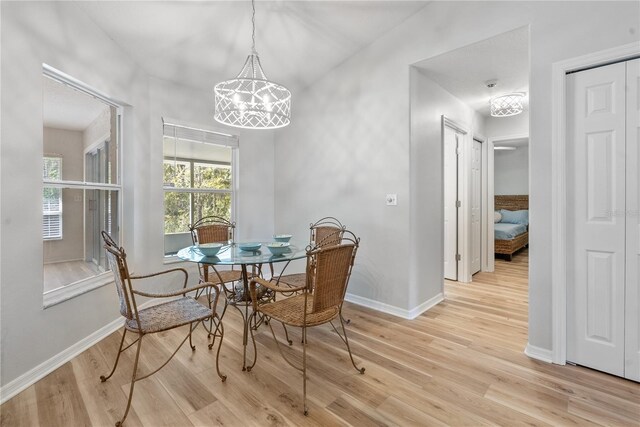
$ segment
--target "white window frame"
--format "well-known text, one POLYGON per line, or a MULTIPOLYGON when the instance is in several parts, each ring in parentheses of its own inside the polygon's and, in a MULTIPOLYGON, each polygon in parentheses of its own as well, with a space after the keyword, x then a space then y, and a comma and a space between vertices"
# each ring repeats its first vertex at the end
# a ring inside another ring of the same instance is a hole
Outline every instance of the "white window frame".
MULTIPOLYGON (((117 152, 117 168, 116 172, 117 184, 97 183, 82 181, 54 180, 43 180, 43 187, 66 189, 91 190, 105 190, 118 192, 118 210, 117 214, 119 227, 118 234, 118 241, 122 245, 123 237, 122 232, 123 226, 122 222, 123 216, 123 175, 122 171, 123 157, 122 143, 123 115, 124 108, 110 97, 78 80, 46 64, 43 64, 43 75, 65 85, 98 99, 108 105, 115 108, 118 122, 115 148, 117 152)), ((113 282, 113 273, 109 270, 43 293, 43 308, 47 308, 106 285, 113 282)))
MULTIPOLYGON (((217 131, 198 125, 193 125, 179 122, 175 120, 163 118, 163 137, 184 139, 197 142, 221 146, 231 148, 231 163, 228 165, 221 165, 231 167, 231 189, 225 189, 191 188, 165 186, 163 181, 163 195, 168 192, 199 194, 205 193, 214 194, 231 194, 231 206, 230 221, 235 222, 237 214, 238 184, 238 153, 239 145, 238 136, 224 133, 217 131)), ((190 163, 192 166, 198 163, 209 163, 205 160, 201 159, 189 159, 175 158, 176 161, 190 163)), ((163 255, 165 264, 177 262, 182 262, 176 255, 163 255)), ((162 155, 162 162, 175 159, 173 157, 162 155)), ((164 230, 164 219, 163 222, 163 239, 165 235, 164 230)), ((192 170, 192 181, 193 179, 193 168, 192 170)))
MULTIPOLYGON (((60 191, 58 198, 58 210, 47 210, 44 206, 44 195, 43 198, 43 233, 42 237, 44 241, 62 240, 63 236, 63 210, 62 191, 60 191), (55 235, 51 235, 50 231, 51 227, 47 227, 49 231, 47 235, 45 235, 45 217, 58 217, 59 233, 55 235)), ((58 168, 62 174, 63 163, 63 159, 61 155, 51 154, 45 154, 43 157, 43 161, 49 159, 58 161, 58 168)), ((54 187, 46 186, 44 188, 52 188, 54 187)), ((62 180, 60 179, 55 181, 62 180)))

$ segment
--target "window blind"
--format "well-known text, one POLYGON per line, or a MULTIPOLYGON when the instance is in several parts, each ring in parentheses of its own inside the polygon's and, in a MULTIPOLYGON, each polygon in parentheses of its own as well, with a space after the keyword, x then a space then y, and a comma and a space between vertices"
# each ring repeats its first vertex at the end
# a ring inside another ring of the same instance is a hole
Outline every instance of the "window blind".
POLYGON ((213 131, 164 122, 163 127, 163 136, 195 142, 212 144, 225 146, 234 148, 238 147, 238 137, 236 136, 213 131))
MULTIPOLYGON (((62 188, 45 187, 43 190, 42 207, 43 217, 43 224, 42 233, 43 239, 58 239, 62 238, 62 188)), ((62 157, 43 157, 43 179, 58 181, 62 179, 62 157)))

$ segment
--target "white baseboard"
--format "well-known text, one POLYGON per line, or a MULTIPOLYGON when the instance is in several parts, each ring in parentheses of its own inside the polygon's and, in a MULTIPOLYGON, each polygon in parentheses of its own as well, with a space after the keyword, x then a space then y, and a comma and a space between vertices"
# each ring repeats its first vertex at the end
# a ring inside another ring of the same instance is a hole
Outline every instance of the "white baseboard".
POLYGON ((548 363, 552 363, 552 351, 550 350, 534 346, 527 342, 524 352, 528 357, 548 363))
MULTIPOLYGON (((0 404, 2 404, 64 364, 122 327, 124 323, 124 319, 121 317, 113 321, 49 359, 8 383, 0 388, 0 404)), ((160 302, 157 300, 149 300, 139 306, 139 309, 149 307, 160 302)), ((168 301, 168 299, 164 299, 162 302, 168 301)))
POLYGON ((424 312, 436 305, 444 300, 444 295, 440 293, 410 310, 401 308, 374 300, 356 295, 347 293, 345 300, 352 303, 379 311, 399 317, 410 320, 414 319, 424 312))

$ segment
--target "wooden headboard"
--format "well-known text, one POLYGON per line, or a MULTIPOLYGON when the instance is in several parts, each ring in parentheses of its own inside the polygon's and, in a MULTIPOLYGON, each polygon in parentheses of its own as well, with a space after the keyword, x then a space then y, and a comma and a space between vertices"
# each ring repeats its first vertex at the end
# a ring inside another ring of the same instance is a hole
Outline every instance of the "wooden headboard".
POLYGON ((495 195, 494 199, 495 209, 496 210, 502 209, 515 211, 516 210, 529 210, 529 199, 528 195, 495 195))

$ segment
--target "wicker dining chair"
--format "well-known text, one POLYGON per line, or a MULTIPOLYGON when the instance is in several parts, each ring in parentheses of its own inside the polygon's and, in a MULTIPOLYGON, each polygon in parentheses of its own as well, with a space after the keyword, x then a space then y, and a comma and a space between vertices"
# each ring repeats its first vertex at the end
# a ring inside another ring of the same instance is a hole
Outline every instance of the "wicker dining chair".
MULTIPOLYGON (((327 246, 331 246, 339 244, 346 229, 346 227, 337 219, 333 217, 325 217, 310 225, 310 237, 309 244, 318 247, 327 246)), ((271 268, 273 280, 279 285, 285 287, 297 288, 306 284, 306 273, 284 274, 277 276, 274 273, 273 268, 271 268)))
MULTIPOLYGON (((106 381, 115 373, 121 353, 137 343, 136 355, 134 361, 132 376, 126 409, 123 416, 115 425, 120 426, 127 417, 131 404, 135 383, 154 374, 167 364, 188 339, 191 350, 196 351, 192 341, 192 333, 200 322, 215 318, 220 339, 216 355, 216 371, 224 383, 226 375, 221 374, 219 366, 219 357, 224 331, 222 324, 216 312, 216 308, 219 296, 219 288, 211 283, 200 283, 196 286, 187 288, 188 272, 180 267, 152 274, 137 276, 130 275, 124 248, 118 246, 109 234, 102 230, 102 236, 110 269, 113 273, 119 301, 121 315, 125 318, 124 327, 119 349, 111 372, 106 376, 100 376, 101 383, 106 381), (138 365, 143 337, 146 335, 165 331, 186 325, 190 325, 188 333, 175 350, 164 363, 151 372, 138 377, 138 365), (148 292, 135 289, 132 284, 134 280, 151 278, 170 273, 181 273, 185 276, 181 290, 159 293, 148 292), (145 308, 138 308, 137 297, 162 298, 172 298, 171 300, 145 308), (203 305, 187 294, 199 290, 205 291, 208 306, 203 305), (127 332, 137 333, 137 338, 123 348, 127 332)), ((214 346, 211 342, 209 349, 214 346)))
MULTIPOLYGON (((306 397, 307 369, 307 328, 329 323, 346 345, 353 366, 362 375, 366 368, 359 368, 355 362, 349 344, 341 312, 348 283, 354 263, 360 240, 349 231, 343 230, 343 235, 339 245, 320 246, 316 245, 308 247, 307 254, 306 283, 298 288, 282 287, 258 277, 253 278, 249 284, 253 302, 254 317, 260 314, 270 320, 268 324, 279 351, 287 363, 303 373, 303 411, 306 416, 308 412, 306 397), (289 326, 302 328, 302 341, 303 349, 302 366, 297 366, 285 356, 276 337, 271 320, 275 320, 289 326), (302 292, 288 298, 259 305, 255 297, 257 284, 276 292, 288 292, 292 290, 302 292), (337 318, 340 322, 342 333, 339 332, 333 322, 337 318)), ((251 335, 255 346, 255 338, 251 328, 251 335)), ((251 370, 253 366, 246 369, 251 370)))
MULTIPOLYGON (((217 216, 208 216, 200 219, 189 227, 194 245, 208 243, 222 243, 227 244, 235 241, 235 222, 231 222, 224 218, 217 216)), ((224 286, 229 283, 233 283, 242 280, 242 272, 238 270, 221 270, 217 269, 212 265, 203 264, 199 263, 198 266, 200 274, 200 281, 204 282, 208 281, 219 282, 224 286), (209 278, 209 269, 213 270, 214 276, 209 278)), ((226 286, 223 290, 227 291, 226 286)))

